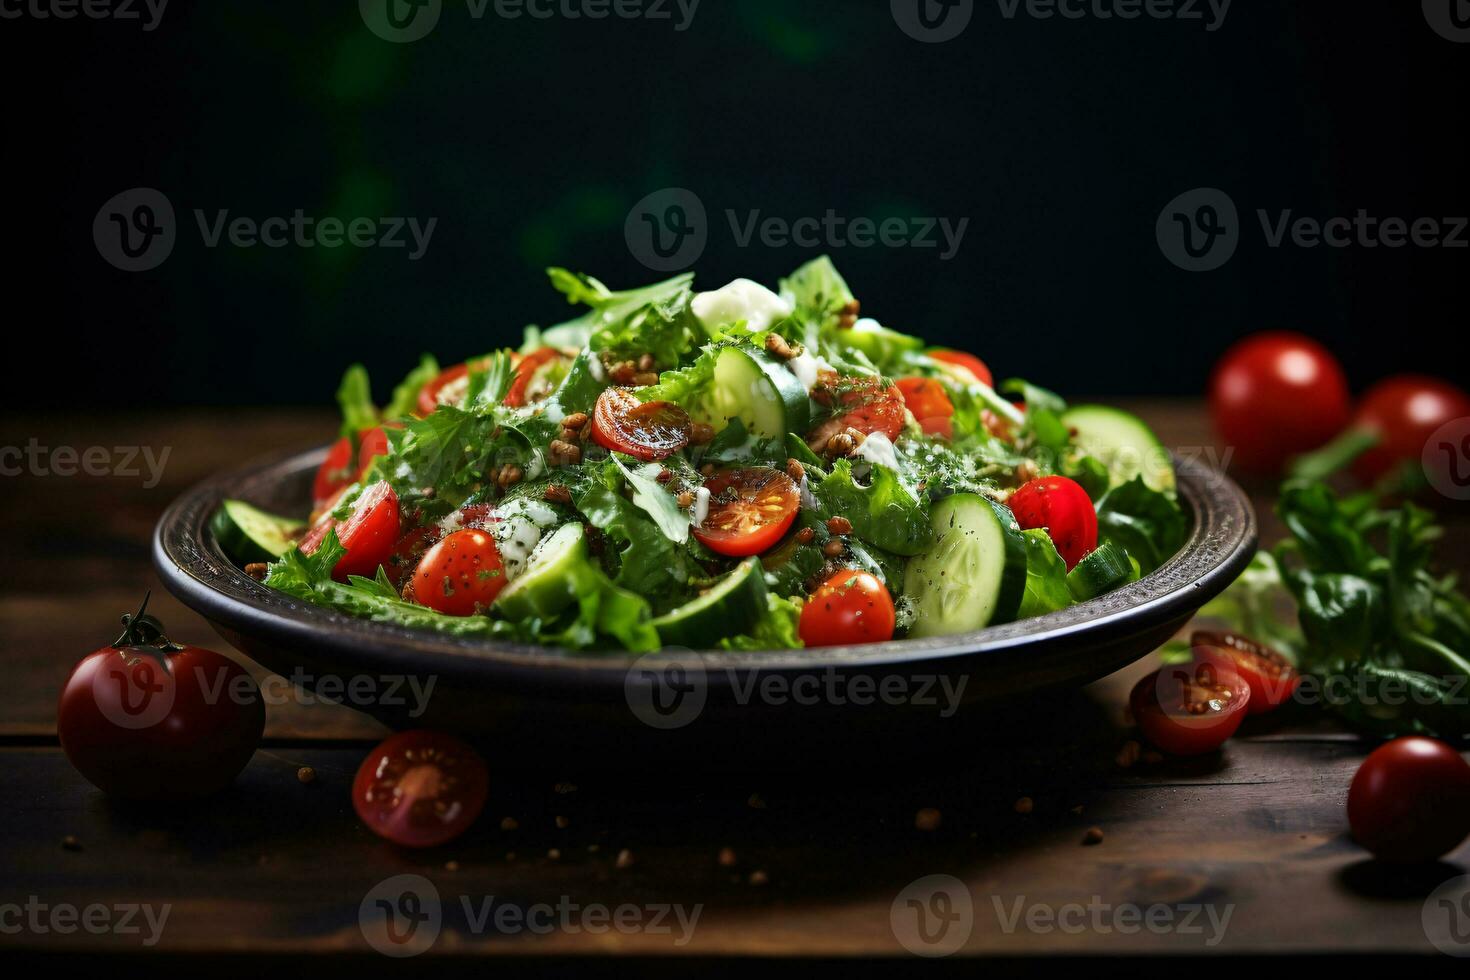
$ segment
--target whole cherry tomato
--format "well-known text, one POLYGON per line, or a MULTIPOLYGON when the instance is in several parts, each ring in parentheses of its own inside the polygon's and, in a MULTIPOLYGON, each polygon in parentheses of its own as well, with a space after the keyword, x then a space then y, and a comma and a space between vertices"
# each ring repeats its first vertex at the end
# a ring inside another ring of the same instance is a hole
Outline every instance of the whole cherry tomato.
POLYGON ((486 613, 508 581, 494 537, 482 529, 466 528, 447 535, 424 554, 413 574, 411 585, 413 600, 448 615, 465 616, 486 613))
POLYGON ((761 554, 777 543, 793 523, 800 505, 799 487, 786 473, 769 467, 749 467, 718 471, 703 483, 710 494, 709 510, 704 520, 692 529, 692 535, 707 547, 723 555, 739 557, 761 554))
POLYGON ((1378 857, 1396 863, 1429 862, 1455 849, 1470 833, 1470 766, 1452 747, 1440 741, 1422 737, 1402 737, 1380 746, 1367 757, 1352 780, 1347 799, 1348 816, 1355 840, 1378 857))
POLYGON ((1222 632, 1195 631, 1191 637, 1191 646, 1194 650, 1229 660, 1251 689, 1249 708, 1251 715, 1273 711, 1291 697, 1301 681, 1301 676, 1285 657, 1271 648, 1238 634, 1222 632))
POLYGON ((900 379, 897 383, 908 409, 914 416, 925 433, 940 436, 947 439, 952 438, 954 407, 943 385, 938 381, 931 378, 913 377, 900 379))
POLYGON ((891 596, 884 584, 869 572, 852 569, 844 569, 832 574, 803 605, 798 626, 799 636, 807 647, 841 646, 885 641, 892 638, 897 620, 891 596))
POLYGON ((260 690, 251 675, 229 658, 206 649, 169 643, 158 620, 146 613, 147 599, 137 614, 122 617, 126 629, 114 643, 83 658, 73 670, 59 697, 57 734, 68 760, 88 781, 111 795, 146 800, 210 795, 228 786, 251 759, 264 731, 265 712, 260 690))
POLYGON ((1375 436, 1376 442, 1353 462, 1353 473, 1365 483, 1372 484, 1403 462, 1418 463, 1431 436, 1448 421, 1470 417, 1470 394, 1446 382, 1430 377, 1403 375, 1389 378, 1374 385, 1363 395, 1354 418, 1352 430, 1375 436))
POLYGON ((1325 444, 1340 432, 1349 421, 1350 399, 1346 378, 1338 361, 1322 346, 1304 335, 1286 332, 1266 332, 1249 337, 1229 349, 1221 359, 1210 382, 1210 409, 1217 431, 1236 463, 1247 469, 1267 474, 1278 472, 1288 459, 1325 444))
POLYGON ((469 746, 455 737, 436 732, 417 730, 394 734, 372 751, 360 766, 353 781, 353 805, 361 820, 378 836, 407 847, 431 847, 453 840, 471 826, 482 811, 488 794, 488 771, 482 758, 469 746))
POLYGON ((1237 731, 1248 710, 1252 690, 1227 661, 1197 654, 1194 663, 1167 665, 1139 682, 1130 695, 1130 706, 1136 722, 1146 738, 1164 752, 1181 756, 1199 755, 1217 749, 1237 731))
POLYGON ((1007 502, 1022 529, 1045 528, 1069 570, 1096 548, 1098 543, 1098 525, 1095 507, 1086 491, 1076 481, 1060 476, 1048 476, 1029 481, 1014 491, 1007 502))

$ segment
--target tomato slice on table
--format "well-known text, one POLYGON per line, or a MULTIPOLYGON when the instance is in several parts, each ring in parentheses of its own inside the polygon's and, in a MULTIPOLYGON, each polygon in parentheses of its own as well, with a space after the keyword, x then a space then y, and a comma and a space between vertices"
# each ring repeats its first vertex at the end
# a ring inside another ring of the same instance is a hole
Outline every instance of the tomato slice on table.
POLYGON ((978 382, 993 387, 993 375, 987 364, 976 356, 960 351, 948 349, 937 349, 927 352, 931 358, 949 365, 963 369, 978 382))
POLYGON ((449 842, 470 827, 485 807, 489 783, 487 767, 478 752, 457 738, 437 732, 417 730, 392 735, 369 754, 357 771, 352 788, 353 807, 364 824, 375 833, 396 844, 409 847, 430 847, 449 842))
POLYGON ((844 569, 832 574, 803 605, 797 631, 807 647, 838 646, 886 641, 892 638, 896 622, 895 611, 891 596, 884 584, 869 572, 852 569, 844 569))
POLYGON ((1251 689, 1249 714, 1261 714, 1274 710, 1291 697, 1301 680, 1301 676, 1285 657, 1273 649, 1241 635, 1227 632, 1195 631, 1191 637, 1191 646, 1195 651, 1229 660, 1251 689))
POLYGON ((355 502, 353 512, 341 523, 330 517, 319 522, 301 543, 300 550, 309 555, 315 553, 326 538, 329 531, 335 529, 339 541, 346 550, 333 569, 333 579, 345 582, 350 574, 372 578, 380 565, 387 564, 400 537, 400 513, 396 494, 386 482, 379 482, 365 489, 355 502))
POLYGON ((931 378, 912 377, 900 379, 897 383, 908 409, 914 416, 925 433, 940 436, 947 439, 952 437, 954 408, 948 394, 940 382, 931 378))
POLYGON ((724 470, 714 474, 703 484, 710 494, 709 509, 704 521, 691 530, 696 539, 715 552, 732 557, 742 557, 760 554, 776 544, 784 535, 794 521, 800 505, 800 492, 795 482, 784 472, 768 467, 751 467, 724 470))
POLYGON ((680 406, 664 401, 642 402, 627 389, 613 387, 603 390, 596 403, 592 420, 592 437, 597 443, 607 449, 626 454, 647 462, 665 458, 685 447, 689 441, 692 422, 687 414, 680 406))
POLYGON ((1130 705, 1136 721, 1146 738, 1161 750, 1174 755, 1185 756, 1203 754, 1217 749, 1237 731, 1247 712, 1251 696, 1250 686, 1226 661, 1210 657, 1197 658, 1193 663, 1166 666, 1140 681, 1131 692, 1130 705))
POLYGON ((486 531, 476 528, 466 528, 449 534, 426 551, 413 574, 411 585, 413 600, 447 615, 466 616, 485 613, 508 582, 495 539, 486 531))
POLYGON ((1096 548, 1098 541, 1098 524, 1095 508, 1086 491, 1076 481, 1060 476, 1047 476, 1030 481, 1013 492, 1008 503, 1022 529, 1045 528, 1069 570, 1096 548))
POLYGON ((521 358, 517 363, 513 380, 503 402, 509 407, 521 407, 543 395, 540 390, 548 387, 541 382, 566 358, 560 351, 550 347, 542 347, 521 358))

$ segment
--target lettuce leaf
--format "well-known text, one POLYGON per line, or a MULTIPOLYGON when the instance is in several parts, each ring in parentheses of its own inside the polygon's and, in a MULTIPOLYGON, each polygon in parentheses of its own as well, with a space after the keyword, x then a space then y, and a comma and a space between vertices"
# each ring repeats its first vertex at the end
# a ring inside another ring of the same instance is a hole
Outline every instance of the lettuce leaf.
POLYGON ((1022 532, 1025 541, 1027 561, 1027 575, 1024 594, 1016 619, 1025 619, 1063 609, 1073 604, 1074 599, 1068 586, 1066 565, 1045 529, 1030 529, 1022 532))
POLYGON ((720 639, 719 647, 726 650, 764 650, 803 647, 798 630, 801 607, 791 600, 767 593, 767 610, 748 633, 720 639))
POLYGON ((1097 505, 1100 540, 1111 541, 1122 548, 1138 563, 1143 574, 1152 572, 1175 554, 1183 546, 1188 534, 1188 522, 1178 502, 1172 497, 1148 487, 1139 476, 1129 482, 1113 488, 1104 495, 1097 505))
POLYGON ((819 505, 819 513, 826 518, 841 516, 849 520, 857 537, 883 550, 905 556, 923 553, 933 544, 933 530, 925 510, 892 470, 882 465, 872 465, 870 486, 862 486, 855 481, 850 462, 844 458, 834 462, 832 471, 811 489, 819 505))

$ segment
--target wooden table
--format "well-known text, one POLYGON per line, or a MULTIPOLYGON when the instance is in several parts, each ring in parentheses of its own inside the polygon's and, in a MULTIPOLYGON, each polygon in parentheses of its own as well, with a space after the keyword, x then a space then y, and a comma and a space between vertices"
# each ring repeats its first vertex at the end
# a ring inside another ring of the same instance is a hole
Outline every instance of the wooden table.
MULTIPOLYGON (((1119 765, 1125 694, 1147 661, 1081 691, 1046 696, 967 744, 915 747, 929 764, 843 775, 669 771, 651 758, 641 776, 520 770, 514 746, 492 748, 493 793, 485 817, 464 839, 428 853, 399 850, 364 830, 347 798, 351 774, 382 728, 348 709, 317 704, 271 704, 265 744, 231 792, 201 805, 168 809, 121 806, 102 796, 69 767, 54 738, 54 700, 74 660, 107 642, 147 588, 176 639, 224 648, 209 627, 160 590, 146 557, 151 525, 175 493, 205 475, 262 452, 317 443, 336 426, 329 414, 248 412, 109 418, 6 417, 0 444, 107 448, 143 446, 170 454, 156 487, 142 475, 25 475, 0 479, 0 533, 8 559, 0 567, 0 647, 8 664, 0 695, 0 761, 10 793, 0 870, 0 903, 170 907, 157 945, 145 946, 148 933, 60 931, 48 919, 0 934, 4 951, 39 958, 149 956, 148 963, 198 968, 211 953, 238 954, 206 969, 262 970, 309 953, 314 969, 381 965, 360 929, 359 908, 378 883, 404 873, 429 879, 442 900, 442 932, 418 964, 472 970, 483 956, 556 971, 600 953, 639 958, 639 969, 686 973, 696 958, 799 956, 849 972, 908 957, 900 933, 922 952, 992 957, 989 967, 1024 966, 1038 955, 1435 953, 1420 923, 1425 896, 1441 881, 1465 873, 1470 847, 1428 872, 1390 874, 1369 863, 1345 833, 1344 793, 1366 746, 1310 713, 1250 726, 1216 759, 1119 765), (598 910, 625 915, 626 932, 476 928, 490 895, 497 907, 566 909, 567 922, 597 924, 598 910), (929 875, 948 875, 952 910, 969 898, 968 928, 914 939, 915 907, 946 911, 929 875), (690 933, 652 927, 661 906, 699 915, 690 933), (297 781, 300 766, 316 770, 315 783, 297 781), (1102 831, 1101 843, 1082 843, 1091 827, 1102 831)), ((1171 446, 1208 446, 1204 416, 1197 404, 1136 404, 1171 446)), ((1257 497, 1270 536, 1269 500, 1257 497)))

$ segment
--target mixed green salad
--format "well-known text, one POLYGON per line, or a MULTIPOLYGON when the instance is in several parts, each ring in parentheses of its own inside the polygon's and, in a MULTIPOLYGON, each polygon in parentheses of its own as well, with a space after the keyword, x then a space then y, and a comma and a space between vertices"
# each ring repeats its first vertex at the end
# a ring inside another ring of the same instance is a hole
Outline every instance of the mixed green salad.
POLYGON ((552 268, 551 284, 583 312, 564 324, 526 328, 524 344, 444 369, 427 355, 379 409, 362 366, 349 368, 338 393, 344 417, 341 433, 315 477, 311 514, 305 521, 267 514, 241 501, 226 501, 214 518, 216 536, 228 553, 273 589, 359 617, 416 628, 581 649, 651 650, 666 646, 762 649, 845 644, 957 633, 1054 611, 1112 590, 1160 566, 1183 545, 1188 522, 1177 501, 1170 457, 1138 418, 1100 405, 1073 405, 1025 380, 997 383, 975 355, 936 347, 872 319, 825 256, 802 266, 773 290, 744 278, 702 293, 689 273, 640 289, 614 292, 593 278, 552 268))

